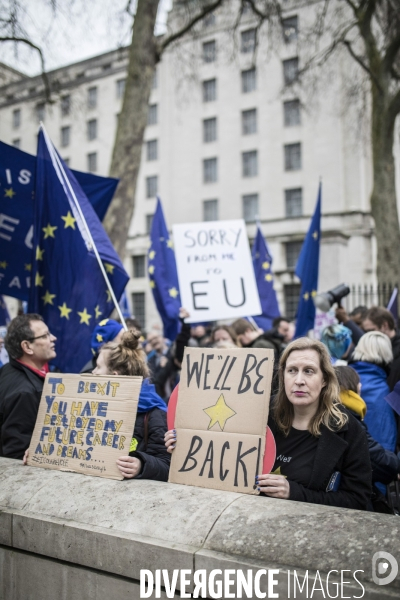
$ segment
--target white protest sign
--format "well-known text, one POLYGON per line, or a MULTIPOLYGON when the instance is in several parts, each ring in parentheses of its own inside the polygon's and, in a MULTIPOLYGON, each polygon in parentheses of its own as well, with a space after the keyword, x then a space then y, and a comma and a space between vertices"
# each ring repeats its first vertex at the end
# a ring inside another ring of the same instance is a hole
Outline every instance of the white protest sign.
POLYGON ((209 321, 241 317, 261 314, 261 308, 244 220, 225 221, 205 222, 173 225, 173 230, 175 251, 182 304, 190 314, 187 322, 209 321))

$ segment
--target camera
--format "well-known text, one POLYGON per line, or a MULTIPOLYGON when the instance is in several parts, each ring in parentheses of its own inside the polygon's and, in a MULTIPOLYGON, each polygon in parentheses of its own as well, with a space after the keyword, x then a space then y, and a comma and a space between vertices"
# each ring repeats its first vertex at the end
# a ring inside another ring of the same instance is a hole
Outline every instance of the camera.
POLYGON ((315 307, 324 312, 328 312, 332 306, 336 303, 340 306, 341 299, 345 297, 350 294, 350 289, 347 285, 343 283, 328 291, 317 294, 314 299, 315 307))

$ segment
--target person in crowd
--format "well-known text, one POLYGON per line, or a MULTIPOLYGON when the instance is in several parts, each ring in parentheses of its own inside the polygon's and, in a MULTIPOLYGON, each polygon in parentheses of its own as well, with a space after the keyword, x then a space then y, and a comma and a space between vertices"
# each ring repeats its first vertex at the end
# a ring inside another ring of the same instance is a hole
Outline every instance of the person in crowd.
POLYGON ((332 364, 347 364, 347 359, 354 348, 354 344, 352 342, 352 333, 346 326, 338 324, 327 326, 322 332, 321 337, 321 341, 328 349, 331 356, 331 360, 332 364))
POLYGON ((391 342, 393 355, 393 358, 388 377, 388 384, 391 391, 400 379, 400 333, 397 332, 395 322, 392 313, 383 307, 375 306, 369 309, 364 318, 362 324, 363 329, 367 332, 374 331, 379 331, 387 335, 391 342))
POLYGON ((163 336, 161 330, 153 329, 147 334, 147 351, 151 348, 147 355, 148 366, 150 371, 150 377, 156 388, 158 395, 162 397, 164 401, 167 401, 173 388, 173 386, 169 380, 170 373, 171 353, 171 346, 163 336))
POLYGON ((274 331, 264 332, 260 329, 256 329, 250 322, 243 318, 241 318, 234 321, 231 326, 235 332, 238 340, 243 347, 248 348, 265 348, 274 350, 275 360, 275 364, 277 364, 282 347, 282 337, 274 331))
POLYGON ((389 387, 387 383, 387 378, 389 367, 393 357, 391 344, 388 336, 378 331, 370 331, 363 336, 358 343, 353 353, 350 365, 359 375, 362 386, 363 398, 367 406, 367 413, 365 419, 370 435, 387 450, 393 451, 396 445, 397 429, 394 412, 384 398, 389 392, 389 387))
POLYGON ((335 316, 339 323, 340 324, 344 325, 351 331, 353 344, 356 345, 364 333, 364 331, 361 327, 362 318, 366 315, 367 309, 366 307, 356 307, 349 315, 346 311, 344 307, 338 306, 335 312, 335 316))
POLYGON ((91 349, 93 356, 91 360, 87 362, 81 371, 81 373, 91 373, 95 367, 98 355, 101 348, 105 343, 112 341, 119 342, 124 331, 124 328, 122 324, 112 319, 104 319, 96 325, 92 333, 91 340, 91 349))
POLYGON ((214 346, 219 343, 226 342, 230 344, 230 347, 241 347, 237 337, 235 330, 231 327, 227 325, 218 325, 214 327, 211 333, 211 345, 214 346))
POLYGON ((36 420, 45 378, 48 371, 47 362, 56 357, 55 346, 56 338, 50 332, 40 315, 32 313, 19 315, 11 321, 5 340, 5 346, 10 358, 9 362, 0 370, 0 456, 11 458, 22 459, 25 451, 29 446, 36 420))
MULTIPOLYGON (((291 343, 283 352, 279 365, 279 389, 270 411, 269 425, 275 436, 277 454, 272 473, 257 475, 256 484, 260 492, 269 497, 366 510, 371 493, 371 468, 366 436, 362 427, 352 415, 344 408, 339 399, 339 386, 327 349, 321 342, 307 338, 299 338, 291 343)), ((167 450, 171 453, 176 445, 176 430, 169 430, 165 437, 167 450)))
POLYGON ((144 351, 139 346, 140 332, 132 330, 123 333, 119 341, 107 343, 101 348, 93 374, 98 375, 117 375, 142 376, 144 380, 141 388, 134 431, 128 455, 121 456, 117 461, 118 468, 125 478, 148 479, 167 481, 169 471, 170 457, 164 445, 164 435, 167 430, 166 409, 166 404, 157 394, 154 387, 148 380, 149 372, 144 351))
POLYGON ((295 332, 295 328, 294 323, 285 317, 281 316, 273 319, 273 327, 276 331, 282 337, 284 344, 290 343, 293 339, 295 332))
POLYGON ((358 373, 352 367, 346 366, 335 366, 335 372, 339 383, 340 391, 340 400, 349 411, 357 418, 364 428, 367 436, 369 450, 372 469, 372 482, 376 485, 373 491, 373 502, 374 508, 380 512, 389 512, 387 509, 387 503, 382 495, 386 492, 385 485, 397 479, 400 472, 400 457, 393 452, 386 450, 377 442, 373 438, 370 434, 364 420, 367 410, 366 404, 360 395, 362 387, 358 373))
POLYGON ((191 337, 193 341, 197 346, 202 347, 209 347, 211 342, 211 326, 203 323, 195 323, 197 324, 192 324, 191 329, 191 337))

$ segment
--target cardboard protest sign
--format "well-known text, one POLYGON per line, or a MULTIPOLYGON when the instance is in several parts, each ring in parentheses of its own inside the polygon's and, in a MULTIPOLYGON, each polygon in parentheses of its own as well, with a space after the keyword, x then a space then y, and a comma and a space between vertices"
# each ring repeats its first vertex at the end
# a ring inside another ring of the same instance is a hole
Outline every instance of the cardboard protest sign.
POLYGON ((262 313, 244 220, 233 220, 173 225, 173 230, 175 251, 182 304, 190 314, 186 322, 194 322, 243 317, 247 315, 258 315, 262 313))
POLYGON ((254 488, 255 476, 262 471, 274 357, 274 351, 265 349, 227 349, 191 348, 187 347, 184 354, 175 419, 175 428, 177 432, 177 444, 173 452, 169 477, 170 482, 252 494, 259 494, 254 488))
POLYGON ((28 465, 66 471, 70 471, 113 479, 124 479, 115 463, 120 456, 128 455, 134 427, 142 377, 61 374, 49 373, 46 377, 35 427, 29 448, 28 465))

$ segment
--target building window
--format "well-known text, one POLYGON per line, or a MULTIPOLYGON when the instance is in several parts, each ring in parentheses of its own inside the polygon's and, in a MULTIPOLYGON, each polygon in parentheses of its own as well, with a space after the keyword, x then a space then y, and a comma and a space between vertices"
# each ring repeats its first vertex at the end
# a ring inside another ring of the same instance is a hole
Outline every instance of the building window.
POLYGON ((61 146, 64 147, 68 146, 70 143, 70 126, 66 126, 61 128, 61 146))
POLYGON ((18 139, 14 139, 12 142, 13 147, 18 148, 19 150, 21 143, 21 142, 20 138, 16 138, 18 139))
POLYGON ((292 320, 296 317, 299 299, 301 288, 300 284, 289 284, 284 286, 285 314, 287 318, 292 320))
POLYGON ((140 292, 138 293, 132 293, 132 304, 133 316, 139 323, 144 330, 146 326, 145 313, 145 293, 140 292))
POLYGON ((298 37, 298 19, 297 15, 295 16, 286 18, 282 20, 283 35, 285 43, 288 43, 296 41, 298 37))
POLYGON ((153 125, 157 124, 158 120, 158 105, 156 104, 152 104, 154 105, 149 105, 148 112, 147 125, 153 125))
POLYGON ((14 129, 19 128, 21 124, 21 109, 14 109, 12 113, 12 125, 14 129))
POLYGON ((301 121, 300 114, 300 103, 298 99, 294 99, 296 100, 287 101, 283 103, 284 111, 284 126, 293 126, 300 125, 301 121))
POLYGON ((87 122, 87 138, 89 141, 97 138, 97 119, 92 119, 87 122))
POLYGON ((254 52, 256 43, 256 30, 253 28, 248 30, 241 32, 241 53, 247 53, 254 52))
POLYGON ((241 72, 242 92, 243 93, 248 93, 253 91, 256 90, 256 69, 254 68, 250 68, 252 69, 245 70, 241 72))
POLYGON ((217 41, 213 40, 212 41, 204 42, 202 48, 203 62, 208 63, 215 62, 216 60, 216 42, 217 41))
POLYGON ((158 73, 157 69, 156 69, 153 76, 152 85, 152 89, 157 89, 158 85, 158 73))
POLYGON ((251 109, 249 110, 242 111, 242 135, 248 135, 252 134, 257 133, 257 109, 251 109))
POLYGON ((299 68, 298 63, 298 58, 296 57, 291 59, 285 60, 283 62, 283 71, 284 81, 285 85, 290 85, 297 81, 299 68))
POLYGON ((258 154, 256 150, 252 151, 244 152, 242 154, 242 177, 254 177, 258 175, 258 154))
POLYGON ((36 105, 36 111, 37 119, 39 122, 45 120, 45 105, 44 103, 40 103, 36 105))
POLYGON ((216 182, 218 178, 217 165, 217 158, 212 158, 208 159, 203 159, 203 183, 209 183, 216 182))
POLYGON ((215 78, 209 80, 203 81, 203 102, 206 102, 215 101, 217 96, 216 80, 215 78))
POLYGON ((204 17, 203 22, 203 27, 210 27, 216 24, 216 17, 214 13, 211 12, 204 17))
POLYGON ((296 266, 299 256, 303 243, 302 241, 294 241, 285 243, 286 260, 287 270, 294 270, 296 266))
POLYGON ((156 140, 151 140, 146 142, 147 160, 149 161, 153 161, 158 159, 158 141, 156 140))
POLYGON ((215 118, 211 118, 203 120, 203 142, 207 143, 211 142, 216 141, 217 137, 217 119, 214 117, 215 118))
POLYGON ((251 194, 249 195, 245 195, 242 197, 242 201, 243 217, 246 223, 255 222, 258 217, 258 194, 251 194))
POLYGON ((96 172, 97 170, 97 153, 90 153, 87 155, 88 171, 91 172, 96 172))
POLYGON ((71 102, 70 95, 66 95, 61 98, 61 115, 63 116, 67 116, 70 114, 71 102))
POLYGON ((147 198, 151 198, 156 197, 156 196, 158 192, 158 176, 154 175, 156 176, 152 176, 146 177, 146 196, 147 198))
POLYGON ((146 273, 145 272, 145 264, 146 262, 145 255, 138 255, 132 257, 133 265, 133 278, 141 278, 145 277, 146 273))
POLYGON ((87 100, 88 108, 92 109, 96 108, 97 104, 97 87, 90 87, 92 88, 88 88, 88 96, 87 100))
POLYGON ((285 199, 286 217, 294 217, 302 215, 302 188, 296 188, 292 189, 285 190, 285 199))
POLYGON ((207 200, 203 201, 203 221, 214 221, 218 220, 218 202, 217 198, 212 200, 207 200))
POLYGON ((302 168, 301 149, 301 143, 296 143, 294 144, 289 144, 284 146, 285 170, 288 171, 298 170, 302 168))
POLYGON ((123 98, 125 89, 125 85, 126 79, 121 79, 116 81, 116 93, 117 99, 119 99, 123 98))
POLYGON ((63 160, 66 166, 69 167, 70 165, 70 158, 63 158, 63 160))
POLYGON ((147 214, 146 217, 146 233, 149 234, 151 233, 152 222, 154 214, 147 214))

